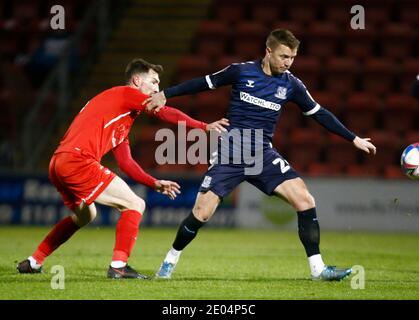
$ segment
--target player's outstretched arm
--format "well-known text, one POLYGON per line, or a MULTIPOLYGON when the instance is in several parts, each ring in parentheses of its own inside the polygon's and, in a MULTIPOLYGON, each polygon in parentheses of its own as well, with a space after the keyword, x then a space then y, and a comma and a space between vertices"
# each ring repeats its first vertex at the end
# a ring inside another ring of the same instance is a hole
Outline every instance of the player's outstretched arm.
POLYGON ((180 194, 180 186, 175 182, 167 180, 156 180, 155 183, 155 190, 160 193, 164 194, 172 200, 176 199, 177 194, 180 194))
POLYGON ((374 156, 376 153, 376 148, 370 141, 372 140, 369 138, 360 138, 357 135, 353 141, 353 145, 354 143, 355 147, 366 152, 367 154, 371 154, 371 152, 374 156))
POLYGON ((212 130, 216 131, 220 133, 228 130, 223 127, 229 126, 228 119, 224 118, 216 121, 209 124, 192 118, 178 109, 167 106, 164 106, 161 111, 157 113, 152 111, 146 111, 147 113, 156 117, 163 121, 170 123, 177 124, 180 122, 185 122, 186 126, 190 128, 196 128, 201 129, 208 132, 212 130))

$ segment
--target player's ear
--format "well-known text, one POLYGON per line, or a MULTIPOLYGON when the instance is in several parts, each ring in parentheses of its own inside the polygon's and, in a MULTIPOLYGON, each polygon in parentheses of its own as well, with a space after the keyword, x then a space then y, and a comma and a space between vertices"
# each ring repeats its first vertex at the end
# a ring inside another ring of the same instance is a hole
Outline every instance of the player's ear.
POLYGON ((132 82, 136 87, 140 87, 142 83, 142 80, 139 74, 134 74, 132 77, 132 82))
POLYGON ((265 52, 266 54, 267 55, 269 56, 272 52, 271 48, 267 47, 266 48, 265 52))

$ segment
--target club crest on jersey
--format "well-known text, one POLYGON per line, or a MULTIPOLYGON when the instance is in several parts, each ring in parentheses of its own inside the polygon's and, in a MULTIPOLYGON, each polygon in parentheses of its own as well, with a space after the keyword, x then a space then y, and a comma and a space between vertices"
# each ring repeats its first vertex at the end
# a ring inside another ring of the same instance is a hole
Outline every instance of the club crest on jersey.
POLYGON ((211 183, 212 177, 208 176, 205 176, 205 177, 201 185, 203 188, 207 188, 209 187, 211 183))
POLYGON ((279 98, 280 99, 286 99, 287 89, 288 88, 284 87, 279 86, 275 95, 275 97, 279 98))
POLYGON ((255 81, 251 80, 247 80, 248 84, 247 82, 246 87, 254 88, 254 85, 255 81))

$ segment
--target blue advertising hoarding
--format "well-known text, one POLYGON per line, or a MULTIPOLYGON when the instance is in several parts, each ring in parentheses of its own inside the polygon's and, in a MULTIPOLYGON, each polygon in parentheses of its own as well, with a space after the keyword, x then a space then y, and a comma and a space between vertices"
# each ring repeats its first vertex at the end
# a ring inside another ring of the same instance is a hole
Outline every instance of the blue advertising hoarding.
MULTIPOLYGON (((0 224, 5 225, 52 225, 71 212, 63 204, 60 195, 45 175, 17 176, 2 175, 0 179, 0 224)), ((175 179, 181 186, 181 193, 174 201, 146 187, 125 179, 136 194, 143 198, 146 202, 146 209, 142 224, 148 226, 177 226, 189 213, 193 207, 201 179, 175 179)), ((210 221, 210 226, 234 227, 234 215, 236 206, 235 193, 222 202, 214 216, 210 221)), ((115 225, 120 215, 117 210, 97 204, 98 214, 92 225, 115 225)))

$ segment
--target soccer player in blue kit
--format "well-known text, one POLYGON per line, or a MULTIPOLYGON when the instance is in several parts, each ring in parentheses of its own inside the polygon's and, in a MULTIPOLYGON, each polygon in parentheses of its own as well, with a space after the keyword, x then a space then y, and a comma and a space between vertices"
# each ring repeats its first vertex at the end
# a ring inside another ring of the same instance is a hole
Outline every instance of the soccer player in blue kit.
POLYGON ((330 112, 321 106, 311 97, 303 83, 289 71, 296 56, 300 41, 288 30, 276 29, 271 32, 267 38, 264 59, 240 63, 234 63, 219 72, 190 80, 175 86, 167 88, 144 101, 149 109, 155 108, 155 112, 165 105, 166 99, 175 96, 192 94, 226 85, 232 85, 230 102, 227 117, 230 123, 227 131, 243 133, 243 149, 262 150, 260 160, 260 170, 256 170, 257 163, 252 173, 248 163, 231 162, 237 143, 228 146, 226 157, 224 144, 219 141, 218 152, 212 161, 200 187, 195 204, 190 214, 181 223, 172 246, 156 274, 157 278, 170 278, 180 257, 182 251, 196 236, 199 230, 212 216, 223 197, 227 196, 240 182, 247 181, 268 195, 276 196, 288 202, 297 212, 299 237, 306 251, 313 280, 340 280, 350 275, 351 268, 338 269, 334 266, 324 265, 319 248, 320 230, 316 212, 316 204, 306 185, 299 175, 281 155, 272 146, 272 139, 276 123, 286 102, 291 101, 297 104, 304 115, 313 118, 328 130, 353 143, 355 147, 369 154, 376 154, 376 148, 368 138, 360 138, 350 131, 330 112), (255 134, 245 139, 245 129, 264 130, 262 135, 255 134), (227 158, 229 162, 219 160, 227 158))

